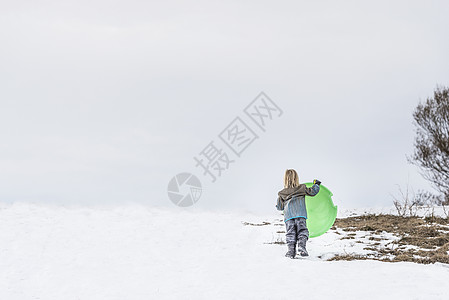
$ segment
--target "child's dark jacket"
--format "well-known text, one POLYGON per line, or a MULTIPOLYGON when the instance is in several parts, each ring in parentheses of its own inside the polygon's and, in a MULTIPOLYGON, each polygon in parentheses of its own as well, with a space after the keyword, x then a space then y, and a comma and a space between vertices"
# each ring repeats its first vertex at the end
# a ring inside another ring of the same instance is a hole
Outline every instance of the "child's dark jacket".
POLYGON ((279 210, 284 210, 284 221, 295 218, 300 217, 307 218, 307 214, 305 202, 305 196, 315 196, 319 192, 320 186, 315 183, 311 188, 307 188, 305 184, 301 184, 296 187, 285 188, 278 192, 278 196, 276 208, 279 210))

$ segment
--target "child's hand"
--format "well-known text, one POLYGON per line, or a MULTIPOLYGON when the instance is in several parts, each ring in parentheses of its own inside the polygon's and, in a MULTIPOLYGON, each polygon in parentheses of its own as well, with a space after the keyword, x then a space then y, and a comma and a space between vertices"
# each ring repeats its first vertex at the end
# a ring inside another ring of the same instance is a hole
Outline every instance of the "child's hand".
POLYGON ((316 179, 312 182, 315 184, 320 185, 321 183, 322 182, 316 179))

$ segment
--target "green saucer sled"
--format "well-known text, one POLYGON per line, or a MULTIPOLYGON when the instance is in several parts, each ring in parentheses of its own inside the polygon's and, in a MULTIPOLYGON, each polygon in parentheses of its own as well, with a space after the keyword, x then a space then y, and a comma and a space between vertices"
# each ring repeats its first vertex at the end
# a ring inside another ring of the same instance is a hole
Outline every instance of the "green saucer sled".
MULTIPOLYGON (((309 231, 309 238, 317 237, 325 233, 331 228, 335 221, 337 213, 337 206, 334 205, 332 199, 332 193, 329 189, 322 185, 320 185, 320 190, 318 194, 313 197, 306 196, 305 198, 307 214, 307 227, 309 231)), ((309 183, 305 183, 307 187, 311 187, 314 184, 310 182, 309 183)))

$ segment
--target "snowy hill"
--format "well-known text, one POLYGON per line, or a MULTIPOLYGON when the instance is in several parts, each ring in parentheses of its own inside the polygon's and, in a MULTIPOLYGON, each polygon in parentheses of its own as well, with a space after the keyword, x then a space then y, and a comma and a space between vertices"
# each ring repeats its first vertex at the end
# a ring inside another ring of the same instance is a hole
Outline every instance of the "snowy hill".
POLYGON ((309 258, 292 260, 284 257, 287 247, 276 243, 284 229, 278 215, 260 216, 250 214, 197 212, 176 209, 166 210, 134 205, 106 208, 70 208, 29 204, 3 205, 0 209, 0 299, 207 299, 347 299, 447 299, 447 283, 449 279, 449 265, 439 263, 427 265, 404 262, 390 263, 375 261, 325 261, 333 255, 347 251, 361 251, 353 241, 339 239, 333 231, 308 241, 309 258), (257 224, 267 224, 259 226, 249 226, 244 223, 257 224))

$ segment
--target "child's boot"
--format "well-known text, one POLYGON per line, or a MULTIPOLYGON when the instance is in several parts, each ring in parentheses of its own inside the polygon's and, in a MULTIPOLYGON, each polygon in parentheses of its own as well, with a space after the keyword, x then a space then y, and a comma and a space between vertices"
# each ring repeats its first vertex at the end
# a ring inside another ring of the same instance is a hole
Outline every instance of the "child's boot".
POLYGON ((303 257, 308 256, 308 253, 306 249, 306 239, 299 239, 298 242, 298 253, 303 257))
POLYGON ((288 252, 284 255, 287 257, 291 258, 295 258, 296 254, 296 244, 294 243, 289 243, 287 244, 288 248, 288 252))

